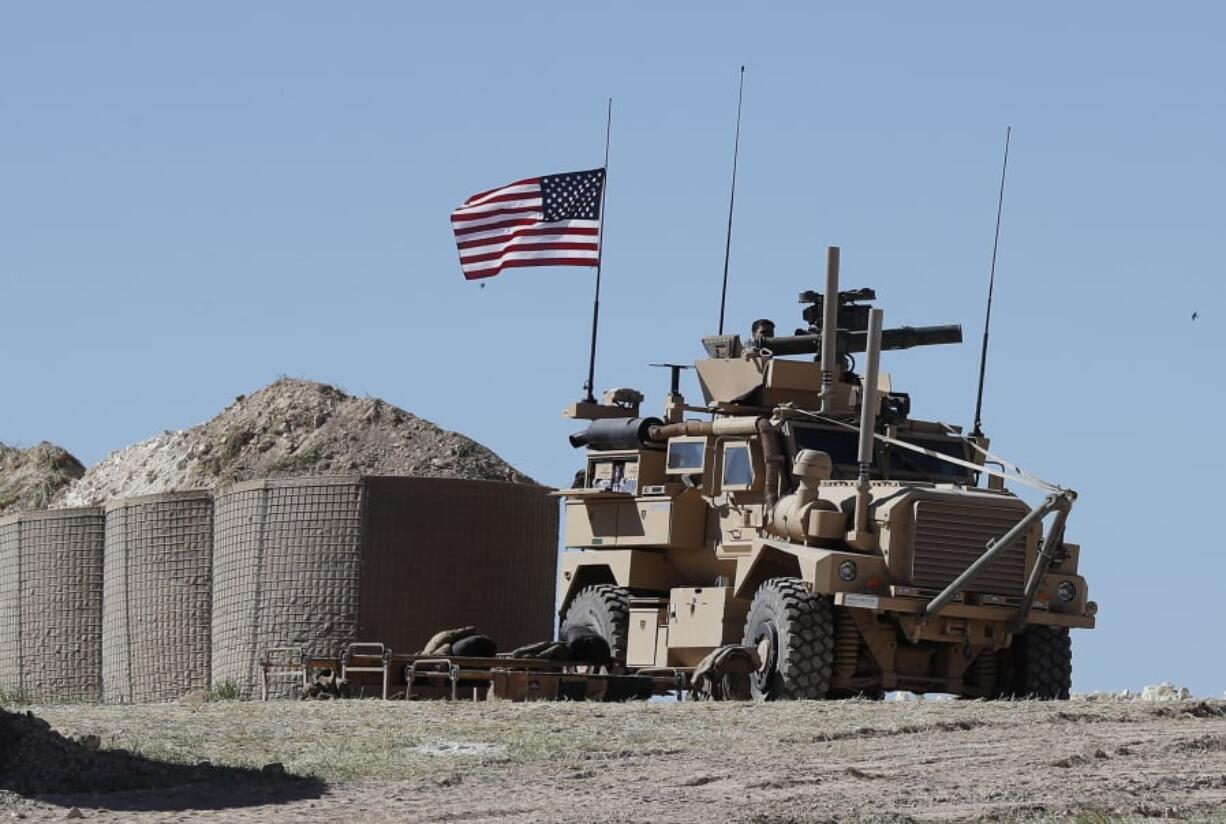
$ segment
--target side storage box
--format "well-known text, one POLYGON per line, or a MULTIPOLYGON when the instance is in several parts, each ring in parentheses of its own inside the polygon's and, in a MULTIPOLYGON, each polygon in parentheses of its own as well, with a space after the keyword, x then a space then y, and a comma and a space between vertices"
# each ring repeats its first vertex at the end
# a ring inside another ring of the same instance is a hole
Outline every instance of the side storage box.
POLYGON ((667 602, 662 599, 631 599, 630 621, 627 651, 627 666, 634 667, 666 666, 666 661, 668 626, 668 615, 667 602), (662 650, 666 655, 657 655, 662 650))
POLYGON ((589 492, 565 502, 565 545, 572 547, 637 546, 667 548, 689 548, 704 545, 706 508, 697 491, 686 490, 674 495, 635 497, 622 493, 589 492))
POLYGON ((668 634, 669 666, 694 666, 712 649, 726 644, 741 643, 748 603, 733 598, 731 587, 706 587, 702 588, 678 588, 672 590, 668 610, 668 634))
POLYGON ((622 505, 618 514, 618 544, 670 548, 698 547, 703 544, 706 508, 697 492, 690 490, 675 496, 643 497, 622 505))

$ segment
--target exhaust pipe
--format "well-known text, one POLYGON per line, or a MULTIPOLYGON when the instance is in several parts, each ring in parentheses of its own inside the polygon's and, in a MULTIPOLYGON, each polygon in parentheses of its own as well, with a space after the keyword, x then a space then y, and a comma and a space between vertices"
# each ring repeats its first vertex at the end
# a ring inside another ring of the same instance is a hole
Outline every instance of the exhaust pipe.
POLYGON ((838 292, 840 249, 836 246, 828 247, 825 293, 823 300, 823 323, 821 339, 820 367, 821 373, 820 408, 821 414, 831 414, 833 405, 833 391, 835 362, 837 357, 837 332, 839 299, 838 292))
POLYGON ((785 454, 780 444, 780 435, 767 418, 760 418, 755 422, 762 450, 765 466, 764 489, 764 510, 768 519, 779 499, 781 473, 786 461, 785 454))
POLYGON ((877 413, 877 391, 883 320, 883 310, 875 308, 870 310, 868 328, 868 344, 866 373, 862 381, 861 400, 861 414, 858 455, 858 476, 854 526, 857 536, 868 532, 868 511, 870 495, 870 474, 874 445, 874 436, 877 413))

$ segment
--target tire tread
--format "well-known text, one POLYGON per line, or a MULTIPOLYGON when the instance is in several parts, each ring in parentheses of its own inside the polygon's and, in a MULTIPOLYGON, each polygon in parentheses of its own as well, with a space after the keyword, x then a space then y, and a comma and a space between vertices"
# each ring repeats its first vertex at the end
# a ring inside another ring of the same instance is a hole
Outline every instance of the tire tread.
POLYGON ((1014 639, 1013 670, 1008 692, 1010 697, 1044 700, 1068 700, 1071 688, 1072 668, 1071 641, 1068 628, 1058 627, 1030 626, 1014 639))
POLYGON ((767 617, 776 617, 781 648, 778 652, 778 671, 765 698, 778 700, 821 699, 828 693, 833 674, 834 652, 834 626, 832 605, 829 598, 813 593, 801 580, 794 578, 773 578, 763 583, 756 593, 750 608, 743 643, 753 646, 754 617, 765 611, 767 617))
MULTIPOLYGON (((586 587, 579 591, 571 601, 560 628, 561 637, 565 637, 566 628, 572 621, 572 615, 581 614, 585 611, 597 612, 598 610, 604 613, 609 629, 600 633, 608 644, 614 661, 617 666, 624 667, 626 661, 629 627, 629 605, 631 594, 627 588, 609 584, 599 584, 586 587)), ((585 620, 584 625, 590 625, 585 620)))

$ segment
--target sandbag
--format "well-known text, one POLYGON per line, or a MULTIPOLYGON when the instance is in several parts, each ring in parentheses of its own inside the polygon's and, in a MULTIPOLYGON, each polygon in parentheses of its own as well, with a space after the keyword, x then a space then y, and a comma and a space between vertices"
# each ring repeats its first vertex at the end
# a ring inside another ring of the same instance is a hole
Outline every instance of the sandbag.
POLYGON ((693 690, 698 697, 713 700, 749 700, 752 696, 749 677, 761 667, 760 657, 754 648, 741 645, 724 645, 712 651, 696 666, 691 682, 693 690))
POLYGON ((512 658, 530 658, 557 661, 570 661, 570 650, 564 643, 557 641, 540 641, 517 648, 510 653, 512 658))
POLYGON ((443 655, 450 654, 452 644, 459 640, 476 634, 476 629, 473 625, 440 631, 433 635, 419 654, 428 655, 443 655))
POLYGON ((450 646, 450 654, 457 656, 480 658, 494 658, 498 652, 496 643, 487 636, 479 634, 473 634, 454 641, 450 646))

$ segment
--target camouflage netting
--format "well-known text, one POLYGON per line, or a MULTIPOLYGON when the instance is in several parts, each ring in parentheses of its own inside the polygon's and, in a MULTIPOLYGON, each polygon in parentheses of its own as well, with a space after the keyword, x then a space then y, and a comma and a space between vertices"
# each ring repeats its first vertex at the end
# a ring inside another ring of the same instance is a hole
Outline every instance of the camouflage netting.
POLYGON ((211 576, 213 532, 213 501, 210 493, 196 491, 113 501, 106 509, 102 645, 103 699, 108 702, 125 703, 174 700, 195 689, 209 689, 210 667, 211 576))
POLYGON ((99 507, 12 515, 0 519, 0 685, 40 701, 98 701, 101 689, 101 645, 104 514, 99 507))
POLYGON ((23 450, 0 443, 0 515, 12 512, 45 508, 67 487, 84 475, 85 469, 77 459, 62 448, 51 443, 43 442, 34 447, 23 450))
POLYGON ((166 433, 116 452, 89 469, 79 481, 57 495, 55 506, 98 505, 106 500, 190 489, 222 489, 233 483, 252 479, 349 474, 456 478, 534 483, 484 446, 464 436, 446 430, 376 398, 354 398, 327 384, 284 378, 248 396, 241 396, 212 420, 183 431, 166 433))

